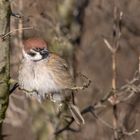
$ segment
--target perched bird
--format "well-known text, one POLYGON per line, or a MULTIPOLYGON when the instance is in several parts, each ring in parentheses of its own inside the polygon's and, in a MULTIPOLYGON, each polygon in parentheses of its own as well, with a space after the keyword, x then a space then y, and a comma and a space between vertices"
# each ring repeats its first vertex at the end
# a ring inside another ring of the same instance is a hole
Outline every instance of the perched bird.
MULTIPOLYGON (((67 89, 71 89, 74 85, 73 79, 68 66, 65 60, 59 56, 55 54, 48 51, 48 47, 46 42, 43 40, 39 38, 32 38, 25 40, 23 43, 22 54, 23 52, 23 59, 20 66, 19 70, 19 74, 18 81, 20 88, 24 90, 26 93, 26 95, 33 95, 40 102, 44 99, 48 98, 47 97, 47 96, 52 95, 52 99, 56 102, 64 102, 65 98, 62 92, 67 89)), ((73 117, 76 121, 78 123, 84 123, 84 120, 77 106, 75 105, 69 100, 67 103, 73 117)))

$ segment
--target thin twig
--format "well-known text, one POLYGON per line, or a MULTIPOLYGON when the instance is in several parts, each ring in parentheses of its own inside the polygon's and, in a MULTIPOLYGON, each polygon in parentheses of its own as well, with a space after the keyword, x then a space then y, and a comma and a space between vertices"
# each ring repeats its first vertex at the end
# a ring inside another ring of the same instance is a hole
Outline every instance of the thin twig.
MULTIPOLYGON (((116 100, 116 96, 115 94, 110 98, 113 98, 112 102, 113 108, 113 120, 114 136, 114 140, 118 140, 118 132, 116 131, 118 126, 117 121, 118 121, 117 110, 116 100)), ((115 48, 116 50, 119 48, 117 48, 118 46, 116 45, 118 40, 117 39, 116 35, 117 37, 117 12, 116 1, 114 0, 114 10, 113 8, 114 12, 114 16, 113 14, 114 18, 113 31, 113 48, 115 48)), ((112 87, 115 92, 117 87, 116 85, 117 81, 116 83, 116 73, 117 69, 116 60, 116 53, 117 51, 114 51, 114 53, 112 53, 112 74, 113 72, 112 81, 112 87)))
POLYGON ((34 28, 32 27, 25 27, 21 29, 15 29, 1 36, 1 37, 3 40, 9 35, 18 31, 23 30, 29 30, 34 28))
POLYGON ((137 129, 131 132, 123 131, 123 135, 124 134, 128 136, 131 136, 139 132, 139 130, 137 129))
POLYGON ((140 74, 140 53, 139 56, 139 66, 138 71, 139 69, 139 76, 140 74))
POLYGON ((29 90, 22 88, 19 87, 19 90, 21 90, 27 93, 31 93, 31 94, 35 92, 37 94, 39 93, 35 90, 29 90))
POLYGON ((104 40, 103 38, 104 42, 108 48, 113 54, 114 51, 114 47, 113 49, 110 43, 109 43, 107 39, 104 38, 104 40))
POLYGON ((10 89, 10 94, 12 94, 17 88, 18 86, 19 88, 19 84, 17 83, 13 84, 15 85, 10 89))
POLYGON ((74 121, 73 117, 71 120, 64 128, 57 130, 55 130, 57 131, 53 134, 58 135, 63 132, 67 130, 68 130, 68 129, 74 121))
POLYGON ((89 87, 91 83, 91 80, 89 80, 88 83, 84 83, 83 86, 79 87, 81 86, 77 86, 70 88, 67 89, 74 90, 83 90, 89 87))

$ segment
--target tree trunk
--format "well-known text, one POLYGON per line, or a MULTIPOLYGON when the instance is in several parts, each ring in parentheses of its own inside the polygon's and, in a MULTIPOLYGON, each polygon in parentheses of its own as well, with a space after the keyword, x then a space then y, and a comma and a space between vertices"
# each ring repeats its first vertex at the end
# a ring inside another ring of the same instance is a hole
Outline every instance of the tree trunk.
MULTIPOLYGON (((1 34, 0 43, 0 135, 1 133, 2 123, 5 117, 5 113, 8 106, 9 89, 9 39, 4 40, 2 39, 2 35, 3 35, 7 32, 9 32, 9 27, 10 11, 10 6, 9 1, 5 0, 0 0, 0 36, 1 34)), ((1 136, 0 139, 2 139, 1 136)))

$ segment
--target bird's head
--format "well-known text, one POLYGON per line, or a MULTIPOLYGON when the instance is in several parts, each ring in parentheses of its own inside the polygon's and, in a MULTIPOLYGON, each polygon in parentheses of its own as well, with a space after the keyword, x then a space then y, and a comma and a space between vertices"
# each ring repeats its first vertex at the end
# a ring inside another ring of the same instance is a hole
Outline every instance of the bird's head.
POLYGON ((32 38, 25 40, 23 43, 23 48, 22 50, 24 58, 34 61, 38 61, 43 59, 47 57, 49 54, 47 44, 43 39, 37 38, 32 38))

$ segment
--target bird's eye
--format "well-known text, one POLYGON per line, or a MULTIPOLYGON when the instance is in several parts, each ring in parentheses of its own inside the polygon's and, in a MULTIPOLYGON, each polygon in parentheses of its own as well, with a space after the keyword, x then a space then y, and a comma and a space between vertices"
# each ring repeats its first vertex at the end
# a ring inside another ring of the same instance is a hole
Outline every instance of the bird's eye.
POLYGON ((37 54, 33 52, 28 52, 29 55, 33 57, 37 54))

